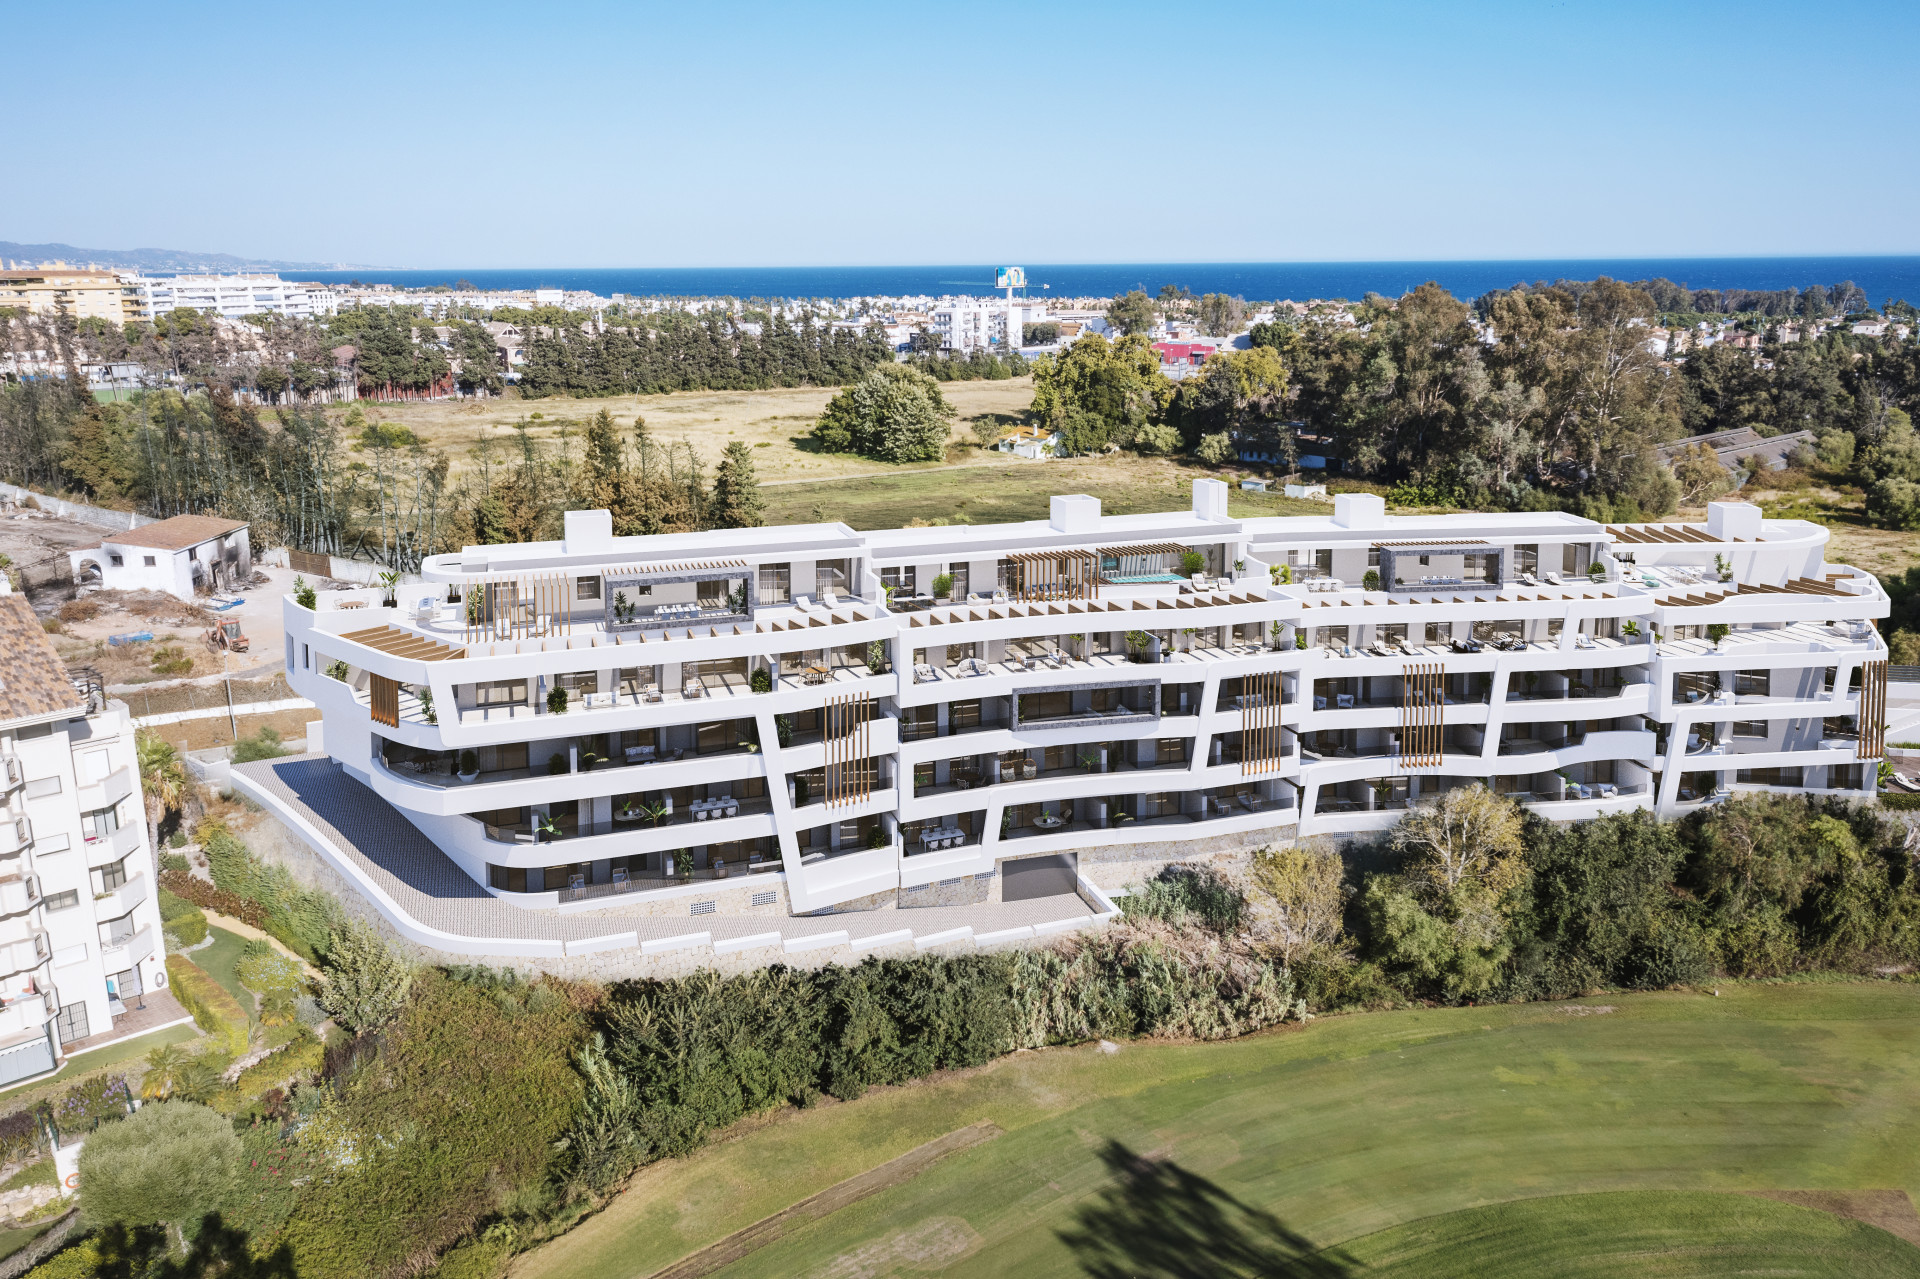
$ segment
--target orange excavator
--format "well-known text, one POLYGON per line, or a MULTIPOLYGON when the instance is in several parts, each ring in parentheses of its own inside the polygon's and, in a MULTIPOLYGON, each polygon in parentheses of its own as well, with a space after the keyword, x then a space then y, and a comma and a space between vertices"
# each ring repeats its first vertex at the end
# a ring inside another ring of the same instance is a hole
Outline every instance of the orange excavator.
POLYGON ((204 640, 209 648, 216 651, 224 650, 235 653, 244 653, 249 649, 250 639, 243 634, 240 620, 218 621, 215 626, 205 633, 204 640))

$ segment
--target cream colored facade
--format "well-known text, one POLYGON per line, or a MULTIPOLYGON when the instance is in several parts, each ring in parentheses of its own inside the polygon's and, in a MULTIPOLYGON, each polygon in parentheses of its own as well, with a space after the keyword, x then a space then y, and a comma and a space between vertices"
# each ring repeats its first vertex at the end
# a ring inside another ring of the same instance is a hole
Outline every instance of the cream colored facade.
POLYGON ((0 307, 17 307, 35 314, 65 314, 77 319, 98 318, 121 324, 146 318, 140 289, 132 276, 124 278, 112 271, 55 267, 0 271, 0 307))

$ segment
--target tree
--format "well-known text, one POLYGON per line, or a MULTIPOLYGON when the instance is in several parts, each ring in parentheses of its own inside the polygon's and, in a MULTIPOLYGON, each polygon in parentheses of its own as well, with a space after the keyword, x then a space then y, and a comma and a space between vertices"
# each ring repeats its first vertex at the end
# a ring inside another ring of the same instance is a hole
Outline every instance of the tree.
POLYGON ((882 365, 839 394, 829 404, 811 433, 830 451, 852 452, 890 462, 933 461, 943 459, 955 411, 943 398, 936 380, 917 369, 902 365, 882 365))
POLYGON ((89 1226, 165 1224, 179 1244, 184 1245, 186 1227, 208 1213, 220 1210, 233 1192, 243 1149, 230 1121, 207 1107, 183 1101, 150 1103, 124 1121, 104 1125, 89 1136, 79 1158, 82 1218, 89 1226))
POLYGON ((1517 857, 1521 850, 1522 817, 1517 805, 1477 783, 1449 790, 1409 812, 1392 833, 1390 844, 1408 859, 1405 872, 1410 881, 1448 894, 1464 886, 1483 884, 1502 892, 1524 870, 1517 857))
POLYGON ((1202 436, 1194 451, 1199 459, 1213 465, 1219 465, 1231 459, 1235 454, 1232 438, 1226 431, 1202 436))
POLYGON ((1148 334, 1155 322, 1156 316, 1153 302, 1144 291, 1134 290, 1112 301, 1106 310, 1106 318, 1109 324, 1127 336, 1148 334))
POLYGON ((136 733, 136 753, 147 810, 149 828, 157 834, 167 813, 179 809, 188 789, 186 774, 175 746, 157 733, 139 729, 136 733))
POLYGON ((392 1019, 404 1005, 412 980, 412 967, 388 948, 369 926, 352 920, 332 934, 324 958, 324 978, 317 997, 322 1008, 357 1034, 375 1030, 392 1019))
POLYGON ((1202 296, 1198 304, 1198 319, 1203 332, 1213 337, 1226 337, 1238 332, 1245 319, 1246 305, 1244 299, 1219 293, 1211 293, 1202 296))
POLYGON ((1144 336, 1131 336, 1112 343, 1092 334, 1080 338, 1063 352, 1042 356, 1034 363, 1034 397, 1030 411, 1040 420, 1057 428, 1071 409, 1089 414, 1104 423, 1109 442, 1132 448, 1143 429, 1164 419, 1176 389, 1161 371, 1159 357, 1144 336))
POLYGON ((1260 849, 1251 859, 1247 897, 1248 925, 1258 940, 1272 939, 1289 965, 1306 954, 1332 945, 1339 937, 1347 894, 1344 861, 1338 852, 1311 841, 1291 847, 1260 849))
MULTIPOLYGON (((1208 359, 1197 374, 1181 382, 1169 414, 1188 446, 1197 450, 1203 437, 1243 433, 1260 434, 1270 450, 1285 451, 1291 447, 1290 433, 1275 429, 1285 410, 1288 384, 1287 371, 1276 349, 1263 346, 1241 351, 1221 351, 1208 359)), ((1217 444, 1218 461, 1232 455, 1230 448, 1223 452, 1217 444)))
POLYGON ((714 528, 753 528, 762 526, 764 503, 758 491, 752 448, 744 441, 733 441, 728 444, 716 473, 709 513, 714 528))
POLYGON ((1712 450, 1704 445, 1691 445, 1674 456, 1671 465, 1673 474, 1680 486, 1679 503, 1684 506, 1697 505, 1720 495, 1731 487, 1732 478, 1712 450))

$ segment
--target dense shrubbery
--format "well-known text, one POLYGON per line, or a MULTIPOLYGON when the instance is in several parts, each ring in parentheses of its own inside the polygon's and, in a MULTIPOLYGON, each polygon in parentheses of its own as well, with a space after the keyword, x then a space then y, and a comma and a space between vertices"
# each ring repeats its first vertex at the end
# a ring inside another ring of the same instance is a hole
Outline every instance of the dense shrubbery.
MULTIPOLYGON (((285 867, 265 865, 255 858, 244 843, 218 822, 202 823, 200 833, 214 887, 234 899, 254 903, 251 908, 242 906, 238 918, 267 932, 310 961, 324 951, 332 934, 343 923, 338 904, 329 894, 299 886, 285 867)), ((176 876, 168 876, 164 885, 179 895, 226 914, 220 903, 230 898, 203 901, 190 886, 184 892, 176 876)))
POLYGON ((1534 818, 1478 788, 1449 792, 1442 804, 1415 811, 1394 833, 1399 869, 1367 876, 1348 909, 1354 947, 1324 946, 1308 957, 1301 973, 1317 1004, 1363 1003, 1409 997, 1446 1000, 1563 998, 1599 987, 1652 988, 1698 983, 1717 975, 1769 977, 1817 969, 1857 970, 1920 963, 1920 891, 1904 825, 1873 810, 1827 798, 1748 794, 1668 824, 1636 812, 1563 827, 1534 818), (1466 851, 1449 870, 1431 850, 1450 838, 1449 847, 1466 851))
POLYGON ((220 1048, 231 1054, 238 1055, 246 1050, 249 1040, 249 1018, 236 999, 210 975, 182 955, 169 955, 165 961, 172 995, 193 1017, 197 1025, 215 1040, 220 1048))
MULTIPOLYGON (((206 938, 208 925, 204 915, 195 904, 162 886, 158 891, 157 901, 161 915, 164 932, 181 948, 196 946, 206 938)), ((162 875, 185 875, 184 868, 177 871, 163 868, 162 875)))

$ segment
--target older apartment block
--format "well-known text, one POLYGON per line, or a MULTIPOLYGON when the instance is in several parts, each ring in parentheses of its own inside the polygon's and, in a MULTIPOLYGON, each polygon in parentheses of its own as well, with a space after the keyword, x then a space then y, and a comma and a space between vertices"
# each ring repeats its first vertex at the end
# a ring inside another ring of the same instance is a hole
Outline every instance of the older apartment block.
POLYGON ((659 899, 683 913, 773 906, 794 915, 898 903, 961 883, 1007 885, 1028 865, 1065 866, 1070 885, 1117 888, 1184 851, 1383 829, 1424 796, 1482 782, 1559 821, 1637 808, 1675 816, 1743 787, 1872 796, 1881 743, 1887 651, 1873 623, 1889 604, 1872 575, 1824 562, 1826 530, 1737 503, 1715 503, 1705 524, 1603 525, 1562 513, 1387 516, 1378 497, 1342 495, 1326 517, 1231 519, 1222 483, 1196 481, 1191 511, 1108 517, 1092 497, 1055 496, 1048 521, 859 533, 839 523, 616 538, 606 512, 569 512, 562 542, 473 547, 425 563, 425 583, 387 606, 376 591, 321 593, 316 611, 285 603, 290 679, 323 710, 322 750, 360 793, 385 800, 460 870, 430 893, 493 898, 537 911, 659 899))
POLYGON ((67 671, 29 606, 0 579, 0 650, 8 658, 0 673, 0 1086, 53 1071, 72 1050, 112 1039, 116 1025, 145 992, 166 987, 161 927, 153 886, 155 862, 143 809, 133 727, 126 705, 107 700, 97 679, 67 671))

